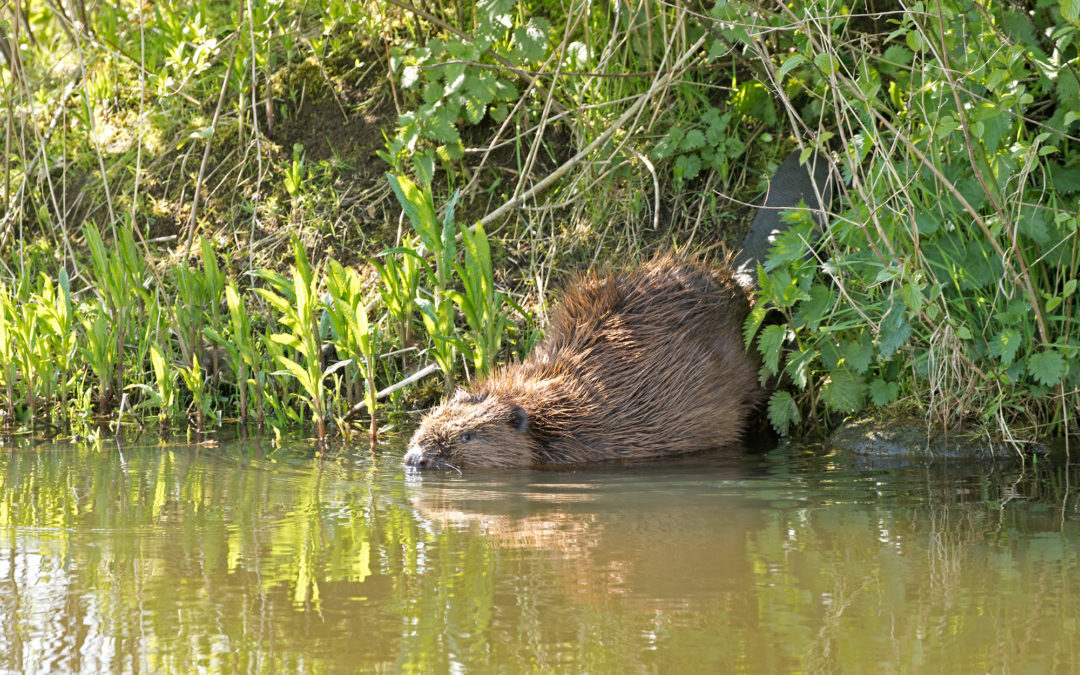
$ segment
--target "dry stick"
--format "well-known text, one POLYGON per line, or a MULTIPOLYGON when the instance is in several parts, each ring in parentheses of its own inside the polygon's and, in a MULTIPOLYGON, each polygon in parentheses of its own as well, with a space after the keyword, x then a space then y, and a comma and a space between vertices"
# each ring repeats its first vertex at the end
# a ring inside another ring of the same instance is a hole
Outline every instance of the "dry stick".
MULTIPOLYGON (((87 114, 87 121, 92 144, 95 149, 101 175, 103 188, 105 195, 110 224, 114 240, 118 239, 116 232, 116 219, 109 187, 108 177, 100 145, 100 136, 95 133, 94 120, 94 111, 89 95, 82 101, 87 114)), ((80 65, 85 62, 81 43, 78 48, 80 59, 80 65)))
MULTIPOLYGON (((651 129, 661 114, 663 97, 668 93, 666 87, 660 90, 660 95, 661 99, 654 108, 652 117, 647 128, 651 129)), ((628 145, 632 137, 628 133, 619 143, 610 154, 609 157, 614 157, 628 145)), ((667 39, 660 64, 661 68, 667 63, 672 51, 672 41, 667 39)), ((687 13, 684 11, 678 15, 673 30, 679 30, 684 28, 687 13)), ((631 127, 636 129, 643 109, 634 117, 631 127)), ((697 48, 696 46, 684 53, 684 55, 693 53, 697 48)), ((684 72, 685 68, 679 71, 684 72)))
MULTIPOLYGON (((50 8, 54 10, 54 16, 61 27, 67 35, 73 46, 80 48, 78 36, 84 39, 91 45, 99 48, 108 54, 126 62, 133 67, 139 70, 144 76, 150 72, 145 69, 144 61, 141 62, 125 52, 117 45, 86 30, 77 34, 72 31, 72 27, 79 28, 61 11, 57 11, 57 6, 48 1, 50 8)), ((195 106, 201 105, 200 101, 178 88, 169 94, 179 96, 195 106)), ((88 25, 84 22, 81 26, 85 28, 88 25)))
MULTIPOLYGON (((981 103, 991 106, 999 113, 1021 121, 1026 125, 1036 127, 1057 137, 1075 142, 1080 142, 1080 136, 1070 135, 1064 130, 1052 127, 1046 123, 1033 118, 1027 115, 1020 114, 1013 109, 1003 106, 999 100, 992 99, 956 82, 955 87, 958 91, 981 103)), ((908 65, 893 61, 873 53, 866 49, 862 49, 855 45, 850 45, 851 53, 864 56, 870 57, 880 63, 901 68, 908 65)))
MULTIPOLYGON (((376 393, 376 400, 380 400, 391 394, 412 384, 419 380, 436 372, 439 368, 437 364, 429 364, 429 365, 398 382, 376 393)), ((351 407, 345 414, 343 418, 347 420, 353 419, 365 410, 365 403, 361 402, 351 407)))
MULTIPOLYGON (((75 78, 67 86, 46 132, 40 139, 40 148, 26 175, 33 175, 38 158, 46 156, 48 143, 66 108, 67 102, 74 91, 77 83, 81 81, 83 70, 80 66, 75 78)), ((62 214, 59 219, 65 248, 76 278, 82 273, 72 248, 67 226, 70 215, 74 209, 74 205, 68 211, 64 212, 57 200, 50 173, 46 171, 45 176, 49 186, 49 196, 56 214, 62 214)), ((66 204, 66 189, 67 183, 65 179, 62 189, 61 202, 66 204)), ((79 204, 86 193, 82 192, 74 204, 79 204)), ((66 177, 66 165, 64 171, 66 177)))
MULTIPOLYGON (((4 169, 4 190, 3 201, 6 217, 2 220, 7 221, 12 212, 12 204, 10 200, 11 178, 10 166, 11 162, 10 142, 13 131, 13 123, 14 93, 15 83, 13 78, 8 89, 7 111, 5 123, 6 129, 5 138, 4 169)), ((0 234, 0 250, 5 249, 11 226, 6 226, 0 234)))
POLYGON ((429 365, 397 383, 377 392, 376 399, 380 400, 393 393, 439 370, 437 364, 429 364, 429 365))
MULTIPOLYGON (((488 160, 490 154, 496 146, 498 140, 522 107, 528 99, 530 93, 539 81, 534 79, 528 85, 512 109, 502 122, 485 150, 477 167, 473 170, 470 180, 462 191, 465 195, 469 194, 480 177, 480 173, 488 160)), ((553 52, 543 64, 544 69, 557 55, 553 52)), ((553 120, 569 114, 567 111, 555 116, 553 120)), ((517 140, 524 134, 518 134, 514 139, 505 142, 509 143, 517 140)), ((393 77, 389 77, 391 84, 393 84, 393 77)), ((529 128, 525 133, 534 130, 529 128)), ((395 93, 395 107, 397 102, 395 93)))
MULTIPOLYGON (((858 179, 859 173, 856 165, 852 164, 850 167, 852 174, 855 188, 864 198, 869 203, 868 197, 872 196, 872 192, 866 192, 866 185, 858 179)), ((838 287, 849 303, 872 328, 877 328, 848 295, 846 289, 842 283, 838 283, 838 287)), ((872 209, 871 216, 888 249, 889 255, 893 256, 894 252, 877 221, 876 211, 872 209)), ((931 320, 924 310, 919 310, 920 316, 926 324, 930 326, 935 333, 941 329, 935 321, 931 320)), ((881 262, 887 266, 889 263, 871 239, 867 237, 872 249, 881 262)), ((971 361, 964 356, 967 366, 975 371, 981 378, 985 379, 985 374, 971 361)), ((836 97, 832 97, 834 112, 837 120, 842 118, 841 112, 836 97)), ((783 101, 790 106, 790 101, 781 87, 777 86, 777 90, 783 101)), ((843 125, 839 125, 838 129, 845 143, 848 139, 843 125)), ((899 182, 900 178, 892 165, 888 163, 887 168, 899 182)), ((861 229, 866 230, 865 224, 857 221, 851 221, 861 229)), ((771 69, 765 68, 770 78, 776 82, 771 69)), ((804 30, 813 41, 813 34, 808 30, 804 30)), ((833 80, 833 87, 838 90, 839 84, 833 80)), ((797 17, 792 14, 792 19, 799 25, 797 17)), ((816 49, 820 52, 825 48, 819 45, 816 49)), ((900 135, 895 135, 896 140, 900 142, 900 135)), ((875 143, 879 142, 875 134, 875 143)), ((764 62, 770 62, 767 58, 764 62)), ((885 154, 890 154, 887 150, 885 154)), ((842 186, 842 182, 838 183, 842 186)))
MULTIPOLYGON (((19 189, 20 194, 24 193, 29 177, 33 175, 38 163, 43 157, 47 162, 47 145, 60 120, 64 117, 67 103, 77 86, 82 80, 85 70, 83 65, 85 61, 82 46, 77 37, 69 30, 65 30, 75 50, 79 52, 79 65, 74 76, 62 95, 48 127, 44 135, 39 134, 35 125, 34 132, 40 145, 40 149, 31 162, 29 168, 24 174, 24 179, 19 189)), ((63 241, 67 250, 77 277, 79 273, 79 268, 71 248, 67 227, 67 213, 60 220, 63 241)), ((115 227, 115 216, 112 210, 112 203, 106 174, 100 150, 98 150, 98 159, 102 174, 102 179, 113 227, 115 227)), ((56 201, 55 190, 50 172, 45 171, 45 180, 48 185, 48 193, 56 213, 61 213, 61 209, 56 201)), ((87 105, 88 121, 93 132, 93 115, 92 106, 87 105)), ((32 116, 34 113, 32 98, 30 104, 32 116)), ((63 182, 65 192, 67 183, 63 182)), ((65 177, 67 169, 65 165, 64 172, 65 177)))
MULTIPOLYGON (((1007 229, 1010 229, 1011 223, 998 199, 1001 195, 995 191, 991 191, 985 181, 975 155, 970 131, 963 112, 965 108, 957 90, 957 85, 952 75, 951 68, 945 43, 944 30, 942 24, 944 20, 939 6, 938 26, 942 49, 936 56, 942 63, 942 71, 949 83, 957 109, 957 114, 965 140, 969 160, 974 174, 987 198, 1007 229)), ((928 46, 933 51, 934 46, 919 24, 914 24, 928 46)))
POLYGON ((253 195, 251 226, 248 245, 249 249, 249 272, 254 269, 255 231, 257 222, 259 202, 263 177, 263 160, 261 150, 261 135, 258 116, 258 84, 256 66, 256 49, 251 0, 246 0, 250 43, 251 47, 251 109, 253 136, 255 147, 257 167, 256 185, 253 195))
MULTIPOLYGON (((602 134, 546 177, 517 197, 512 198, 480 220, 478 224, 485 226, 500 218, 523 201, 530 199, 545 190, 600 146, 607 142, 627 121, 636 116, 652 96, 668 84, 704 43, 708 34, 699 38, 680 58, 667 73, 655 80, 648 90, 644 93, 602 134)), ((469 229, 475 230, 475 225, 469 229)))
MULTIPOLYGON (((813 133, 797 113, 793 104, 783 87, 780 79, 772 66, 773 61, 767 48, 762 40, 755 40, 754 44, 762 57, 761 62, 766 65, 763 69, 772 84, 775 91, 783 103, 793 129, 797 132, 800 126, 809 134, 813 133)), ((783 9, 790 17, 796 27, 803 30, 809 40, 813 43, 817 42, 813 31, 795 15, 786 5, 782 5, 783 9)), ((832 99, 838 130, 843 138, 847 141, 843 125, 838 122, 843 119, 835 95, 832 99)), ((883 265, 888 266, 888 261, 882 255, 872 237, 867 236, 868 243, 883 265)), ((892 255, 892 249, 877 220, 876 211, 870 210, 880 236, 892 255)), ((811 182, 818 204, 824 204, 825 201, 818 185, 811 182)), ((836 92, 839 88, 834 72, 829 74, 830 86, 836 92)), ((858 173, 851 166, 853 178, 861 192, 861 185, 858 180, 858 173)), ((825 46, 819 44, 815 46, 816 53, 825 53, 825 46)), ((836 174, 834 183, 842 188, 844 184, 836 174)), ((803 146, 801 136, 795 133, 801 150, 803 146)), ((865 232, 865 225, 860 222, 859 227, 865 232)))
MULTIPOLYGON (((554 92, 549 92, 546 97, 540 120, 535 129, 535 137, 531 147, 524 167, 519 176, 514 192, 514 196, 518 196, 534 164, 547 125, 564 114, 562 111, 553 118, 550 115, 552 107, 561 107, 554 99, 554 92)), ((493 138, 482 158, 481 162, 470 183, 470 187, 480 176, 479 168, 484 166, 497 140, 519 108, 526 102, 532 89, 539 87, 539 80, 529 74, 522 74, 530 80, 528 87, 515 105, 514 110, 514 115, 508 115, 493 138)), ((564 36, 560 44, 545 61, 543 65, 545 69, 551 61, 565 51, 569 34, 585 16, 582 12, 573 23, 568 23, 564 32, 564 36)), ((556 64, 554 77, 558 79, 563 64, 560 58, 556 64)))
POLYGON ((651 177, 653 185, 654 191, 653 228, 655 230, 659 229, 660 206, 660 188, 657 175, 654 166, 647 156, 643 155, 635 149, 631 148, 630 152, 638 158, 646 167, 651 177))
MULTIPOLYGON (((683 245, 686 250, 692 250, 693 243, 698 229, 703 221, 705 216, 706 200, 701 198, 698 202, 698 214, 690 233, 683 245)), ((718 174, 714 172, 710 172, 706 181, 702 194, 707 195, 713 193, 713 183, 718 174)), ((656 217, 658 221, 659 209, 657 205, 656 210, 656 217)), ((654 184, 654 189, 658 190, 658 184, 654 184)), ((722 251, 727 251, 726 246, 723 246, 722 251)), ((658 191, 656 197, 660 197, 658 191)), ((707 249, 712 247, 714 245, 710 245, 707 249)))
POLYGON ((20 9, 17 4, 12 9, 14 21, 14 31, 13 40, 9 40, 6 30, 0 25, 0 51, 9 67, 9 74, 27 96, 29 92, 25 80, 25 69, 18 46, 20 30, 20 24, 19 19, 20 9))
MULTIPOLYGON (((549 202, 545 204, 536 206, 528 205, 522 205, 522 210, 535 213, 539 213, 555 211, 572 205, 589 196, 593 188, 609 177, 612 173, 631 163, 629 158, 617 164, 611 165, 593 179, 593 181, 580 190, 575 189, 572 196, 560 202, 549 202)), ((631 150, 632 154, 637 154, 636 151, 631 150)), ((574 182, 580 182, 576 177, 574 182)))
MULTIPOLYGON (((643 159, 652 176, 654 184, 654 215, 653 230, 659 226, 659 187, 654 168, 645 157, 632 148, 628 147, 631 137, 628 133, 608 156, 614 157, 626 148, 629 152, 643 159)), ((685 36, 685 24, 686 18, 690 13, 680 7, 680 11, 671 30, 685 36)), ((652 116, 647 128, 651 129, 662 113, 662 102, 667 93, 666 87, 660 93, 661 100, 654 107, 652 116)), ((663 53, 660 63, 661 70, 667 64, 673 48, 673 39, 666 39, 663 53)), ((643 111, 639 111, 631 126, 636 128, 643 111)), ((689 65, 683 71, 690 70, 689 65)), ((691 47, 690 53, 696 49, 691 47)), ((596 252, 599 256, 599 246, 596 252)), ((629 43, 629 36, 626 41, 629 43)))
MULTIPOLYGON (((999 23, 989 13, 986 8, 977 3, 972 3, 973 7, 983 16, 985 23, 1005 45, 1009 49, 1016 44, 1007 34, 1003 32, 999 23)), ((1041 127, 1052 134, 1075 141, 1080 140, 1066 133, 1064 129, 1055 129, 1043 123, 1034 121, 1023 116, 1019 116, 1026 123, 1041 127)), ((1023 50, 1020 55, 1033 72, 1041 72, 1042 68, 1035 61, 1032 55, 1032 50, 1023 50)), ((998 102, 987 99, 966 89, 966 93, 985 102, 989 102, 996 108, 1007 114, 1016 115, 1009 110, 1002 107, 998 102)), ((1076 82, 1080 83, 1080 74, 1071 60, 1062 64, 1076 82)), ((1061 74, 1059 73, 1057 82, 1061 83, 1061 74)), ((1043 36, 1049 37, 1049 34, 1043 36)))
MULTIPOLYGON (((985 221, 953 184, 949 181, 933 163, 911 140, 904 136, 892 125, 890 121, 875 108, 868 106, 880 123, 901 140, 919 159, 957 200, 961 205, 971 216, 1004 264, 1008 263, 1007 258, 999 243, 993 235, 985 221)), ((1035 312, 1038 326, 1044 343, 1049 343, 1045 321, 1034 290, 1031 285, 1029 277, 1018 274, 1011 265, 1007 265, 1017 282, 1021 283, 1024 287, 1035 312)))
MULTIPOLYGON (((496 148, 520 140, 524 135, 539 130, 542 123, 517 134, 513 139, 498 143, 499 139, 519 110, 526 102, 532 89, 538 84, 534 79, 519 98, 514 107, 506 117, 483 153, 480 163, 473 172, 469 182, 462 191, 463 194, 468 194, 480 177, 480 172, 486 163, 492 151, 496 148)), ((577 112, 586 109, 619 103, 631 100, 630 97, 616 101, 610 101, 603 104, 590 105, 578 108, 577 112)), ((548 118, 548 124, 571 115, 573 111, 564 111, 548 118)), ((559 54, 555 50, 542 65, 541 70, 546 69, 549 63, 559 54)), ((570 204, 578 198, 572 198, 564 203, 570 204)), ((456 239, 460 241, 462 235, 458 234, 456 239)), ((542 209, 545 207, 533 207, 537 209, 542 209)))
POLYGON ((273 101, 273 90, 271 82, 271 72, 273 65, 272 57, 273 53, 271 49, 272 43, 272 31, 267 31, 265 45, 266 43, 265 82, 266 93, 263 100, 264 102, 266 125, 266 134, 271 140, 274 136, 275 121, 273 101))
MULTIPOLYGON (((182 260, 186 264, 192 246, 199 203, 200 190, 211 150, 213 134, 207 138, 196 184, 194 190, 192 206, 184 252, 182 260)), ((211 128, 216 134, 216 129, 230 79, 235 56, 239 45, 238 39, 233 48, 222 84, 214 114, 211 123, 211 128)))
MULTIPOLYGON (((142 127, 145 121, 145 68, 140 68, 139 87, 139 109, 138 120, 139 128, 137 152, 137 158, 132 195, 130 221, 132 229, 142 245, 145 259, 152 274, 160 288, 162 280, 157 267, 151 264, 153 259, 147 242, 141 229, 136 226, 136 217, 143 150, 142 127)), ((145 25, 142 4, 139 9, 140 43, 140 57, 142 64, 145 64, 145 25)))
MULTIPOLYGON (((13 132, 13 126, 14 93, 15 83, 14 74, 12 71, 12 78, 8 90, 5 120, 5 126, 4 183, 3 202, 5 210, 10 209, 11 170, 10 172, 11 159, 10 148, 11 136, 13 132)), ((5 36, 0 35, 0 44, 5 44, 6 40, 5 36)), ((2 239, 6 242, 6 234, 2 239)), ((3 242, 0 242, 1 249, 3 242)))
POLYGON ((1008 265, 1005 253, 982 217, 951 182, 947 179, 927 156, 908 138, 899 131, 858 88, 851 88, 851 93, 873 114, 875 118, 906 146, 958 201, 971 216, 1004 264, 1006 264, 1018 282, 1024 287, 1035 312, 1039 329, 1044 343, 1048 343, 1048 334, 1040 306, 1022 260, 1020 264, 1025 273, 1019 274, 1008 265))
MULTIPOLYGON (((76 39, 71 29, 77 25, 68 15, 62 3, 54 2, 51 0, 46 0, 46 3, 53 12, 58 23, 72 45, 76 45, 76 39)), ((140 21, 141 19, 141 10, 140 12, 140 21)), ((87 25, 83 24, 84 28, 87 25)))
MULTIPOLYGON (((653 78, 664 71, 642 71, 623 73, 588 72, 566 71, 555 73, 544 70, 529 70, 512 66, 487 64, 465 59, 454 59, 433 64, 425 64, 417 67, 421 70, 435 68, 457 64, 483 69, 510 72, 525 77, 537 78, 545 76, 569 78, 574 77, 593 79, 614 79, 653 78)), ((684 71, 703 71, 731 68, 731 62, 717 62, 686 67, 684 71)))
MULTIPOLYGON (((685 22, 689 12, 682 8, 675 8, 679 11, 672 29, 672 36, 664 39, 663 53, 660 63, 661 70, 668 61, 670 55, 675 47, 676 35, 685 41, 685 22)), ((668 93, 666 89, 661 94, 661 100, 653 107, 652 116, 646 128, 652 129, 664 113, 663 100, 668 93)), ((649 39, 648 54, 653 54, 651 39, 652 29, 646 29, 646 34, 649 39)), ((632 41, 631 36, 631 30, 628 25, 626 44, 630 45, 632 41)), ((629 141, 629 136, 623 138, 623 146, 629 141)), ((666 24, 662 22, 660 26, 661 31, 666 29, 666 24)), ((645 26, 651 24, 652 20, 647 18, 645 26)))
MULTIPOLYGON (((521 131, 513 137, 505 140, 498 140, 508 123, 504 122, 490 144, 486 148, 476 147, 468 147, 464 149, 465 154, 479 154, 485 157, 494 150, 509 146, 528 134, 534 132, 538 125, 531 126, 521 131)), ((574 110, 556 114, 548 118, 549 125, 585 111, 616 106, 635 100, 636 96, 632 95, 599 103, 576 106, 574 110)), ((527 89, 519 98, 518 102, 508 113, 507 118, 512 118, 523 104, 530 90, 527 89)), ((464 194, 466 189, 461 190, 464 194)))
MULTIPOLYGON (((34 99, 31 95, 25 81, 25 64, 22 59, 19 48, 20 40, 20 17, 22 13, 20 5, 16 3, 12 8, 14 23, 14 38, 9 45, 12 51, 8 56, 14 57, 8 62, 10 72, 13 78, 18 74, 20 94, 23 100, 30 107, 31 120, 35 117, 34 104, 34 99)), ((33 174, 26 170, 20 191, 18 231, 19 247, 19 262, 20 276, 25 270, 25 251, 24 230, 25 214, 24 209, 27 196, 29 176, 33 174)), ((25 159, 28 155, 27 144, 26 123, 19 124, 18 147, 19 156, 25 159)), ((38 157, 44 157, 43 162, 47 164, 48 158, 43 149, 40 156, 35 156, 35 164, 38 157)), ((14 108, 15 99, 13 95, 10 102, 14 108)), ((36 134, 37 129, 36 125, 30 124, 36 134)), ((46 171, 46 176, 51 173, 46 171)), ((9 270, 4 263, 4 268, 9 270)), ((4 37, 6 43, 6 33, 4 37)))
MULTIPOLYGON (((514 197, 520 196, 522 188, 533 168, 549 118, 552 106, 555 102, 553 92, 549 92, 546 97, 534 138, 513 193, 514 197)), ((563 39, 560 45, 560 50, 565 48, 569 34, 578 21, 567 23, 563 39)), ((555 75, 556 79, 562 70, 563 60, 559 59, 556 63, 555 75)), ((549 59, 555 57, 555 52, 549 59)), ((583 14, 579 14, 579 20, 583 14)))
POLYGON ((88 101, 84 103, 87 113, 88 126, 91 137, 97 139, 93 143, 101 174, 103 190, 104 190, 109 218, 113 231, 114 240, 116 238, 116 233, 115 229, 116 219, 109 187, 108 177, 100 145, 100 136, 95 133, 94 122, 94 112, 93 108, 88 101))
MULTIPOLYGON (((1065 442, 1065 450, 1067 464, 1070 460, 1070 456, 1069 435, 1068 431, 1069 425, 1068 410, 1065 399, 1066 395, 1064 391, 1064 384, 1059 382, 1059 390, 1061 395, 1063 422, 1063 426, 1065 442)), ((1076 393, 1075 388, 1072 393, 1076 393)), ((1065 472, 1067 476, 1069 472, 1065 472)))
MULTIPOLYGON (((145 69, 140 67, 139 76, 139 111, 138 116, 139 132, 137 136, 137 154, 132 197, 130 220, 133 230, 139 231, 135 225, 142 157, 143 145, 142 126, 144 122, 145 86, 145 69)), ((140 61, 145 65, 145 23, 143 19, 143 6, 140 2, 138 14, 140 37, 140 61)), ((149 261, 149 250, 140 232, 139 233, 148 259, 149 261)))

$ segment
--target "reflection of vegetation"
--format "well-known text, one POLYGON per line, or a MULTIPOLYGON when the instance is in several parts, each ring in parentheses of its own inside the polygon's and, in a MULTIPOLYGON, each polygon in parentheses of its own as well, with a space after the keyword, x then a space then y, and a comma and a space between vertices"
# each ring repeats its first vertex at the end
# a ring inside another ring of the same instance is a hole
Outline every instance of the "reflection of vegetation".
POLYGON ((17 668, 20 653, 65 670, 109 670, 135 662, 144 670, 269 670, 392 669, 408 672, 513 668, 528 662, 540 669, 663 671, 705 667, 713 672, 810 670, 879 663, 883 653, 898 664, 953 671, 1076 662, 1080 655, 1064 633, 1080 611, 1070 600, 1069 581, 1080 569, 1080 554, 1070 542, 1080 534, 1076 473, 1046 466, 1002 478, 983 468, 862 472, 816 465, 799 471, 750 463, 670 474, 659 469, 617 472, 537 473, 464 481, 435 476, 418 485, 402 479, 394 458, 357 465, 264 454, 257 443, 242 443, 218 452, 177 447, 124 449, 123 456, 89 447, 25 449, 0 455, 0 557, 7 571, 0 581, 0 669, 17 668))
MULTIPOLYGON (((276 653, 281 667, 300 656, 306 617, 324 615, 342 631, 340 583, 364 585, 375 570, 394 564, 387 552, 398 550, 397 570, 416 569, 407 562, 418 548, 416 522, 391 494, 370 482, 359 493, 349 474, 333 466, 299 460, 275 479, 257 444, 247 444, 238 454, 247 465, 186 449, 131 450, 124 470, 117 455, 83 447, 44 453, 21 452, 0 457, 0 531, 13 559, 12 575, 23 594, 32 594, 38 570, 29 564, 31 555, 71 557, 81 562, 71 569, 58 568, 53 581, 84 597, 73 609, 97 616, 89 631, 146 641, 143 647, 131 652, 150 670, 186 671, 192 663, 219 663, 211 669, 223 669, 230 660, 217 661, 199 635, 235 641, 240 655, 254 663, 276 653), (275 649, 287 624, 297 626, 292 651, 275 649), (14 539, 15 532, 28 527, 39 534, 14 539), (137 634, 128 618, 139 617, 137 634), (177 625, 177 611, 185 618, 177 625)), ((34 631, 7 630, 22 626, 18 617, 0 615, 0 623, 15 642, 30 643, 34 631)), ((380 642, 369 645, 374 661, 393 662, 393 644, 380 642)), ((124 653, 102 653, 95 657, 122 662, 124 653)), ((385 587, 372 590, 385 603, 385 587)), ((33 601, 46 604, 49 598, 33 594, 33 601)), ((333 653, 326 653, 323 664, 333 663, 333 653)), ((356 475, 363 484, 372 473, 356 475)), ((401 489, 400 479, 387 484, 401 489)), ((12 664, 0 659, 0 669, 12 664)))

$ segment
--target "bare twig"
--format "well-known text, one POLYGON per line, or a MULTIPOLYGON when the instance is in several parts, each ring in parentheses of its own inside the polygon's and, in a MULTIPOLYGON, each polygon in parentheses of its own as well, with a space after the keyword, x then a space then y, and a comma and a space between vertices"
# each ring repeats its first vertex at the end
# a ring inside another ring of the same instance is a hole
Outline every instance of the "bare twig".
MULTIPOLYGON (((549 94, 545 99, 538 126, 532 143, 513 193, 515 197, 520 195, 522 188, 534 165, 548 121, 554 101, 554 94, 549 94)), ((563 50, 572 31, 583 14, 579 14, 575 21, 566 23, 564 34, 559 51, 563 50)), ((555 72, 556 78, 561 71, 563 59, 557 59, 555 72)), ((551 58, 556 57, 554 52, 551 58)))
MULTIPOLYGON (((438 371, 439 368, 437 364, 429 364, 429 365, 398 382, 376 393, 376 399, 381 400, 393 393, 402 389, 438 371)), ((365 403, 361 402, 353 406, 347 411, 343 417, 346 421, 354 419, 366 410, 365 403)))
MULTIPOLYGON (((216 107, 211 123, 212 134, 207 138, 194 191, 185 247, 182 259, 186 265, 193 242, 196 221, 198 212, 200 192, 211 150, 213 138, 224 102, 239 42, 238 39, 233 47, 228 66, 224 75, 216 107)), ((239 35, 239 25, 235 34, 239 35)))
MULTIPOLYGON (((982 167, 975 156, 975 143, 972 139, 964 111, 965 107, 959 96, 949 60, 948 51, 945 47, 944 25, 945 21, 939 5, 938 26, 942 49, 939 57, 944 65, 942 71, 949 82, 957 109, 957 114, 965 140, 965 144, 973 173, 1007 232, 1015 230, 1000 201, 1001 196, 995 183, 992 191, 984 178, 982 167)), ((1048 343, 1049 339, 1044 316, 1020 247, 1018 237, 1014 235, 1012 239, 1012 246, 1016 261, 1020 269, 1019 275, 1026 289, 1035 314, 1041 337, 1044 343, 1048 343)), ((930 48, 935 47, 930 40, 925 40, 930 48)), ((916 23, 916 27, 922 32, 922 28, 916 23)), ((989 231, 984 229, 985 233, 989 236, 989 231)), ((985 155, 982 162, 986 163, 985 155)), ((1005 260, 1002 252, 1003 264, 1005 260)))
POLYGON ((635 117, 656 94, 664 89, 676 75, 682 72, 682 68, 687 61, 698 52, 708 36, 703 34, 680 58, 668 71, 654 81, 648 90, 639 96, 635 102, 606 130, 585 147, 550 174, 517 197, 512 198, 480 220, 479 223, 485 226, 497 220, 524 201, 532 198, 545 190, 587 157, 595 150, 610 140, 630 119, 635 117))
MULTIPOLYGON (((560 77, 567 78, 574 77, 592 79, 621 79, 654 78, 662 71, 650 71, 615 73, 611 73, 595 71, 584 72, 578 71, 563 71, 531 70, 519 68, 514 66, 487 64, 461 59, 455 59, 432 64, 424 64, 417 66, 420 70, 440 67, 455 64, 467 65, 471 67, 512 73, 526 77, 538 78, 543 77, 550 77, 556 79, 560 77)), ((687 66, 683 71, 703 71, 719 69, 731 69, 732 61, 718 61, 712 63, 687 66)))

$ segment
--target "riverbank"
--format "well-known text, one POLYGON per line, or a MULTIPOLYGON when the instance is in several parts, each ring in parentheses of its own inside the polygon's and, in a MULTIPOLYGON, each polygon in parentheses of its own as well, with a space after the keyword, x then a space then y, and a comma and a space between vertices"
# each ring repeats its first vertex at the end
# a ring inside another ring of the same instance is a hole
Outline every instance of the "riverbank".
POLYGON ((976 427, 991 435, 1028 440, 1076 432, 1080 406, 1080 359, 1073 335, 1080 311, 1075 290, 1080 277, 1078 20, 1056 6, 1029 12, 949 0, 933 10, 837 14, 825 2, 771 11, 738 3, 698 9, 654 5, 575 8, 552 2, 451 5, 432 12, 398 2, 154 7, 126 2, 69 17, 31 4, 4 34, 5 211, 0 223, 0 410, 5 428, 55 436, 108 423, 204 428, 226 420, 326 434, 377 433, 383 412, 424 408, 452 386, 527 352, 542 332, 552 292, 572 271, 601 264, 630 264, 671 246, 720 261, 740 240, 774 170, 794 146, 828 157, 839 187, 820 242, 806 217, 777 242, 760 275, 761 289, 745 340, 763 356, 762 378, 776 385, 766 415, 782 435, 822 434, 866 410, 906 411, 939 428, 976 427))

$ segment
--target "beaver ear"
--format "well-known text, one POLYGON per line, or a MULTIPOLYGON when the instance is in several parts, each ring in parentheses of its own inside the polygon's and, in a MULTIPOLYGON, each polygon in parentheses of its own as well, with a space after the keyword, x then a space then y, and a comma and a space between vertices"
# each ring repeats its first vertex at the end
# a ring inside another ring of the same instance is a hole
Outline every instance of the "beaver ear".
POLYGON ((512 426, 520 432, 524 432, 528 430, 530 422, 528 414, 524 409, 515 405, 510 407, 511 421, 512 426))

